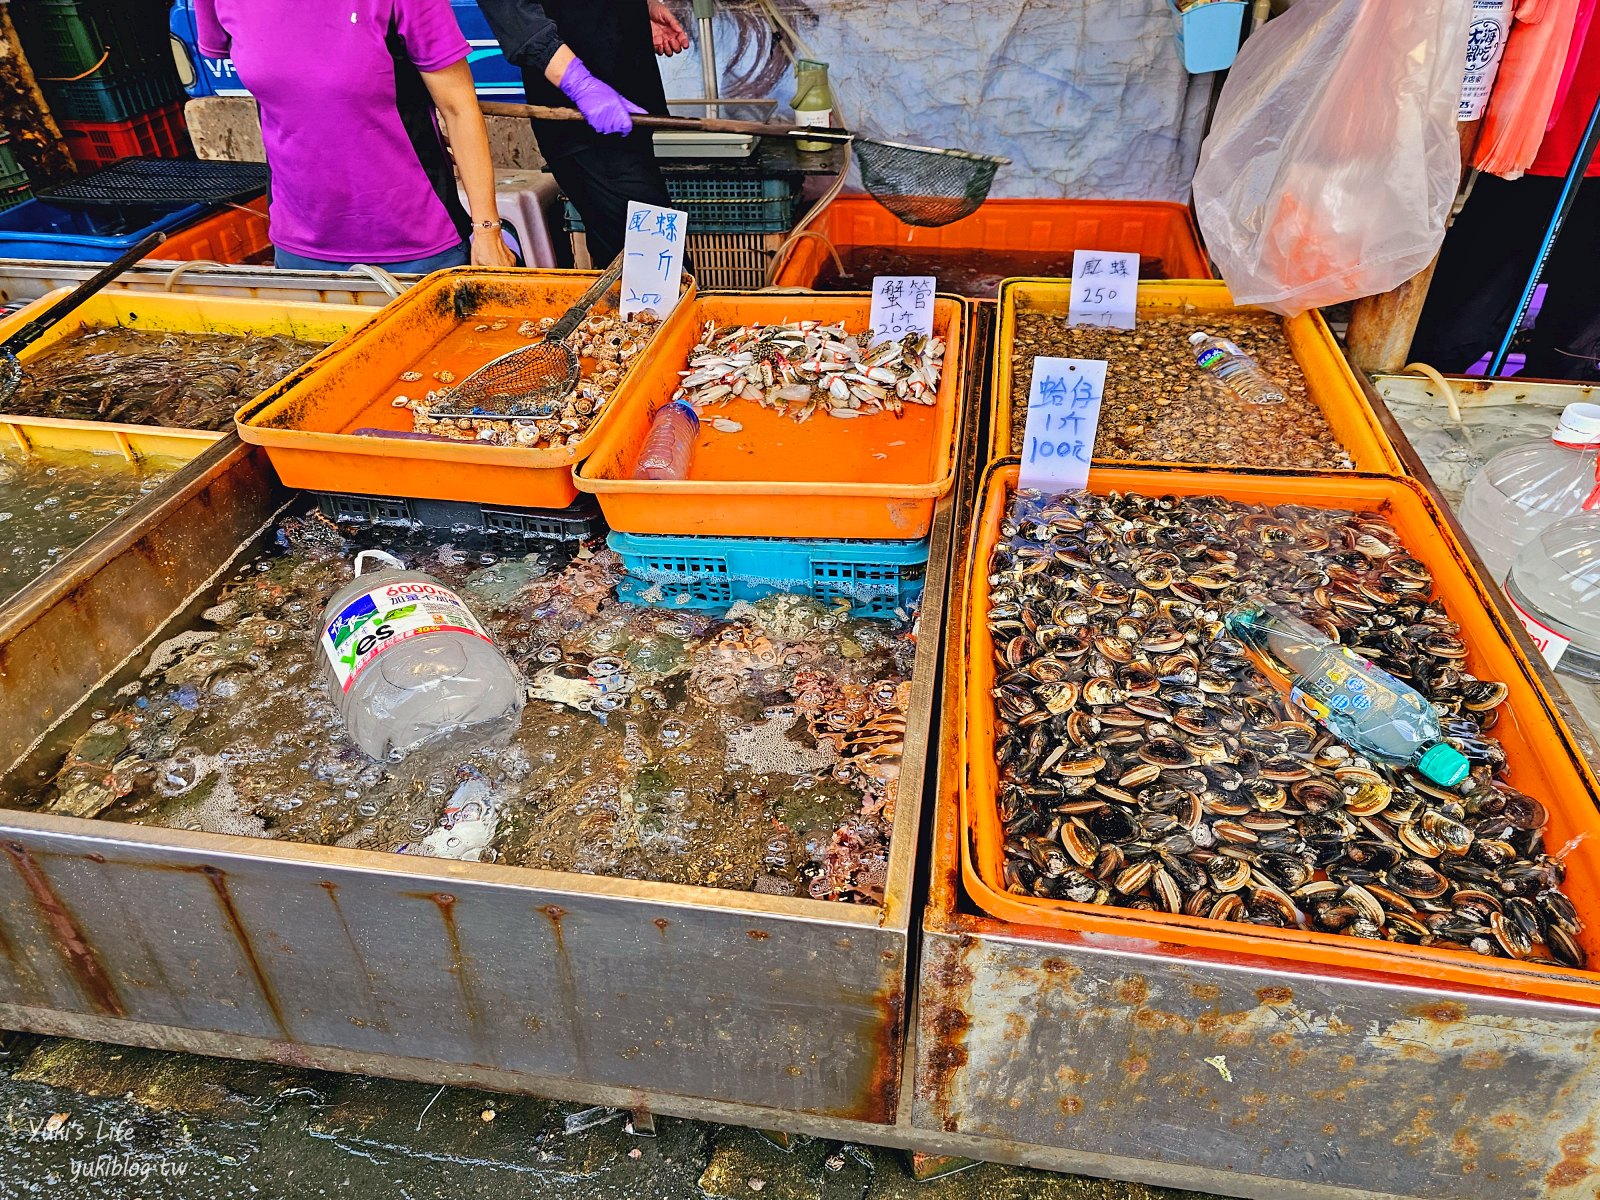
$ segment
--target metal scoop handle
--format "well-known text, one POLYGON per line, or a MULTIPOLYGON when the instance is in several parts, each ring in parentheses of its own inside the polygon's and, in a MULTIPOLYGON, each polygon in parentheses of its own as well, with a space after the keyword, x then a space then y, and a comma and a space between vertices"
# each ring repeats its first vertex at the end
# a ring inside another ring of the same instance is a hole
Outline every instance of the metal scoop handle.
MULTIPOLYGON (((688 118, 636 114, 632 119, 635 126, 643 129, 698 132, 718 132, 769 137, 787 137, 842 142, 855 141, 855 133, 835 128, 773 124, 712 118, 688 118)), ((557 121, 585 121, 583 115, 576 109, 517 103, 487 101, 480 103, 480 110, 487 116, 517 117, 557 121)))
POLYGON ((623 267, 624 255, 619 253, 610 265, 582 296, 549 328, 542 340, 546 342, 564 342, 574 331, 591 310, 619 280, 623 267))
POLYGON ((0 344, 0 405, 10 400, 21 385, 25 373, 17 353, 27 348, 64 317, 100 290, 115 277, 142 259, 147 253, 166 240, 165 232, 156 232, 143 239, 51 305, 41 314, 16 330, 0 344))
POLYGON ((41 314, 6 338, 2 348, 13 353, 29 346, 70 312, 99 291, 115 277, 134 265, 166 239, 165 232, 156 232, 145 238, 55 302, 41 314))

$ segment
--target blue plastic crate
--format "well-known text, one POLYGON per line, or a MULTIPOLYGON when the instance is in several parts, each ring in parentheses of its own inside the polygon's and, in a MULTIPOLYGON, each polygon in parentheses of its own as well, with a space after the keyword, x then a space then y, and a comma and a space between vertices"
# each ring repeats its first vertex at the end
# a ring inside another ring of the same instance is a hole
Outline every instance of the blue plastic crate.
POLYGON ((1201 0, 1189 7, 1180 8, 1177 0, 1168 0, 1168 6, 1177 19, 1176 41, 1186 71, 1196 74, 1225 70, 1231 66, 1240 46, 1245 12, 1248 6, 1246 0, 1201 0))
POLYGON ((196 204, 176 208, 114 207, 104 206, 93 209, 70 208, 35 199, 0 213, 0 257, 101 262, 112 260, 154 231, 170 231, 206 215, 208 206, 196 204))
POLYGON ((825 605, 847 600, 855 617, 887 617, 916 603, 921 594, 929 549, 928 540, 906 541, 774 539, 640 535, 612 532, 607 545, 621 556, 628 575, 619 587, 619 596, 628 602, 671 608, 721 609, 738 600, 755 600, 770 594, 786 592, 808 594, 825 605))

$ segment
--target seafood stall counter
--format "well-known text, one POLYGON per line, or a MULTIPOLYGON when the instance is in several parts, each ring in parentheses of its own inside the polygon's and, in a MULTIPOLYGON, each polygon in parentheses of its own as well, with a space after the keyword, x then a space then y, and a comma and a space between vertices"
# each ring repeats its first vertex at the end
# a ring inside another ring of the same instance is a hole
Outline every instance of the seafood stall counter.
POLYGON ((669 1112, 741 1111, 748 1124, 779 1124, 787 1116, 889 1125, 899 1110, 914 857, 940 639, 951 508, 939 503, 918 624, 853 618, 809 600, 761 600, 726 619, 610 601, 616 556, 587 548, 556 560, 401 530, 365 530, 362 545, 387 545, 460 587, 534 684, 521 733, 451 761, 366 762, 333 740, 307 629, 355 543, 276 481, 262 451, 227 437, 175 475, 163 498, 93 538, 72 572, 0 609, 8 809, 0 813, 0 1020, 5 1027, 446 1082, 473 1078, 501 1088, 669 1112), (655 829, 643 808, 671 809, 674 773, 697 742, 743 749, 689 789, 685 821, 655 829), (460 811, 488 788, 523 788, 487 854, 460 811), (842 662, 814 658, 804 629, 823 630, 842 662), (558 812, 582 824, 577 843, 543 823, 558 812), (370 791, 394 803, 393 822, 358 799, 370 791), (134 577, 145 577, 135 612, 117 603, 134 577), (683 696, 711 697, 705 719, 682 710, 683 696), (640 682, 633 693, 602 696, 625 675, 640 682), (444 809, 454 829, 428 834, 444 809))
MULTIPOLYGON (((969 588, 952 587, 951 627, 971 631, 948 646, 929 902, 925 910, 915 1016, 912 1125, 958 1143, 970 1139, 1013 1162, 1240 1196, 1588 1197, 1594 1188, 1586 1158, 1600 1073, 1593 1047, 1600 1016, 1600 989, 1583 960, 1593 955, 1595 776, 1568 734, 1542 678, 1471 571, 1442 511, 1410 483, 1357 476, 1308 480, 1270 473, 1098 471, 1093 487, 1104 495, 1182 498, 1220 494, 1284 515, 1275 496, 1362 513, 1372 539, 1381 510, 1420 557, 1461 631, 1475 677, 1437 675, 1446 663, 1429 664, 1421 686, 1463 687, 1510 762, 1517 792, 1481 774, 1470 820, 1483 852, 1440 852, 1409 827, 1394 862, 1316 868, 1317 879, 1339 878, 1395 906, 1364 914, 1359 892, 1349 921, 1402 919, 1388 933, 1362 938, 1278 927, 1274 892, 1293 892, 1295 904, 1342 925, 1317 880, 1272 882, 1295 863, 1265 852, 1279 816, 1321 804, 1296 780, 1266 780, 1248 805, 1223 801, 1231 765, 1207 750, 1203 828, 1169 826, 1159 805, 1129 810, 1123 795, 1148 785, 1077 772, 1090 785, 1056 807, 1085 826, 1012 880, 1037 897, 1008 896, 972 841, 976 805, 995 806, 993 749, 967 715, 1018 702, 985 680, 1009 669, 1008 646, 988 647, 989 593, 990 556, 1016 467, 992 467, 969 555, 969 588), (1085 835, 1115 845, 1114 808, 1161 819, 1120 846, 1125 861, 1106 897, 1077 893, 1071 849, 1085 835), (1444 907, 1427 898, 1445 870, 1493 879, 1500 842, 1528 845, 1528 826, 1543 826, 1544 867, 1502 863, 1507 875, 1476 917, 1470 886, 1444 907), (1159 869, 1179 885, 1178 908, 1200 893, 1184 890, 1185 854, 1214 885, 1198 919, 1168 914, 1159 869), (1460 949, 1408 945, 1407 904, 1414 920, 1461 921, 1460 949), (1526 795, 1524 807, 1489 816, 1488 799, 1526 795), (1531 915, 1536 932, 1526 943, 1505 917, 1531 915), (1416 545, 1422 511, 1437 530, 1428 545, 1416 545), (1189 842, 1142 848, 1188 830, 1189 842), (1242 863, 1258 878, 1224 878, 1242 863), (1523 915, 1523 881, 1538 879, 1523 915), (1480 919, 1490 944, 1474 945, 1480 919), (1232 895, 1239 913, 1216 911, 1232 895)), ((1134 727, 1119 718, 1137 697, 1098 710, 1113 741, 1134 727)), ((1227 698, 1219 665, 1207 660, 1204 710, 1227 698)), ((1185 731, 1197 714, 1184 712, 1171 741, 1190 749, 1217 735, 1185 731)), ((1405 804, 1395 788, 1393 823, 1369 816, 1371 834, 1405 828, 1405 804)), ((1111 664, 1118 690, 1143 690, 1123 665, 1111 664)), ((1119 658, 1122 646, 1111 640, 1086 652, 1119 658)), ((1359 803, 1380 795, 1353 778, 1359 803)), ((1153 764, 1136 756, 1117 778, 1153 764)), ((1128 748, 1106 744, 1107 764, 1128 748)), ((1410 802, 1414 815, 1441 801, 1410 802)))

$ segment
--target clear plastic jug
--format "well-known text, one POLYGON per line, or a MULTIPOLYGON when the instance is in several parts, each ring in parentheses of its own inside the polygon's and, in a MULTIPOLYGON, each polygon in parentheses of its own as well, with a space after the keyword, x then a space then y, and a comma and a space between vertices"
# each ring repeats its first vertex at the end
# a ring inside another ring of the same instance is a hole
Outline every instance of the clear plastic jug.
POLYGON ((1519 551, 1541 530, 1555 521, 1582 511, 1597 493, 1596 467, 1600 454, 1600 404, 1576 403, 1567 406, 1550 438, 1510 448, 1491 459, 1467 485, 1459 514, 1463 528, 1496 583, 1504 582, 1519 551))
POLYGON ((364 551, 355 558, 355 579, 331 598, 321 615, 320 638, 328 686, 351 739, 375 760, 406 751, 442 733, 515 714, 526 698, 522 681, 460 597, 431 577, 405 568, 399 560, 381 551, 364 551), (363 575, 366 559, 383 561, 386 568, 363 575))

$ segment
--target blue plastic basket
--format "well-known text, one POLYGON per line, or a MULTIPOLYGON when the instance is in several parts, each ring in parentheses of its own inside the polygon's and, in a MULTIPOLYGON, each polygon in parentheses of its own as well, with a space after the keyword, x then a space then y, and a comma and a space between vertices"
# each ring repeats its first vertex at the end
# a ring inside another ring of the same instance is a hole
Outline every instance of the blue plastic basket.
POLYGON ((1176 0, 1166 0, 1177 21, 1176 39, 1180 56, 1187 71, 1194 74, 1207 73, 1226 69, 1231 66, 1240 46, 1247 0, 1205 0, 1185 9, 1180 9, 1176 0))
POLYGON ((0 257, 101 262, 112 260, 154 231, 170 231, 204 216, 209 207, 197 203, 177 208, 154 209, 143 207, 82 209, 63 207, 36 198, 0 213, 0 257))
POLYGON ((929 548, 928 541, 772 539, 641 535, 611 532, 607 545, 622 557, 628 576, 619 587, 619 596, 628 602, 672 608, 721 609, 738 600, 755 600, 770 594, 788 592, 808 594, 825 605, 847 600, 855 617, 887 617, 914 604, 921 595, 929 548))

